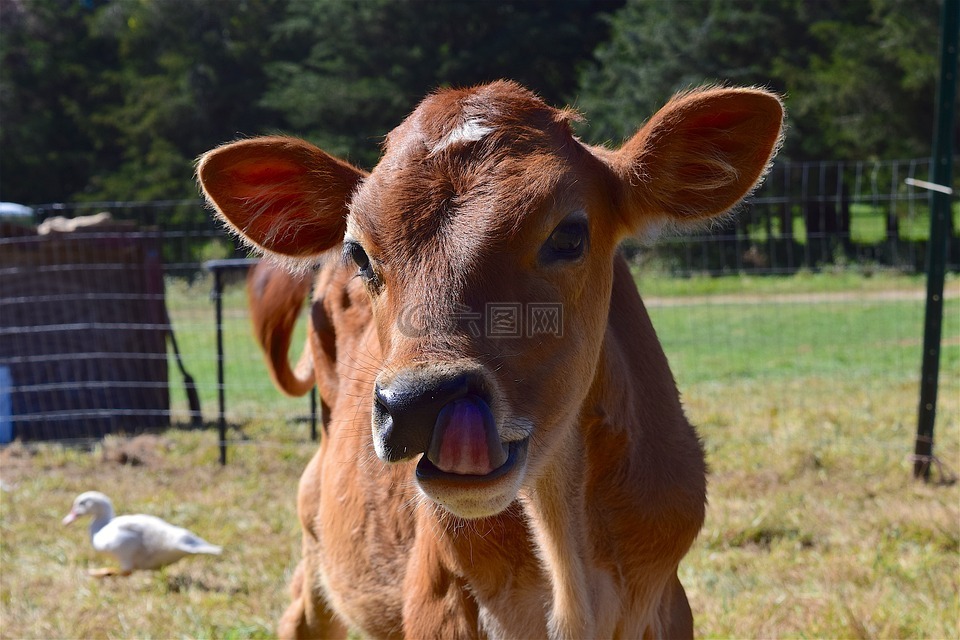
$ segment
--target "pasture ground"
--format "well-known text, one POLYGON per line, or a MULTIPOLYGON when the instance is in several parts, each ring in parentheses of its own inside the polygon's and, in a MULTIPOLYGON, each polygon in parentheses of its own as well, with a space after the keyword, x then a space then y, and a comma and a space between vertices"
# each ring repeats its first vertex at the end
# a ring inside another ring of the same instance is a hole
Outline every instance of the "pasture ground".
MULTIPOLYGON (((704 530, 680 569, 695 614, 698 637, 770 638, 774 637, 951 638, 960 636, 960 487, 914 482, 910 455, 915 434, 921 312, 913 297, 923 284, 918 280, 848 282, 854 301, 789 298, 770 304, 730 299, 714 305, 691 296, 742 293, 742 287, 770 295, 834 291, 837 280, 789 285, 780 278, 746 285, 714 280, 685 284, 640 283, 674 368, 692 421, 698 425, 711 465, 709 509, 704 530), (861 293, 870 289, 903 292, 896 300, 872 300, 861 293)), ((314 450, 304 423, 269 417, 269 412, 231 429, 230 464, 219 467, 215 431, 176 429, 130 440, 112 437, 87 448, 51 444, 7 446, 0 454, 0 638, 270 638, 288 599, 287 584, 299 555, 299 529, 294 507, 297 478, 314 450), (224 556, 186 559, 162 571, 104 580, 89 578, 84 571, 108 563, 91 549, 83 521, 66 528, 59 526, 75 495, 91 488, 110 494, 119 513, 148 512, 189 528, 224 548, 224 556)), ((954 471, 960 470, 960 312, 953 278, 945 326, 935 452, 954 471)), ((170 308, 175 322, 194 308, 186 301, 170 308)))

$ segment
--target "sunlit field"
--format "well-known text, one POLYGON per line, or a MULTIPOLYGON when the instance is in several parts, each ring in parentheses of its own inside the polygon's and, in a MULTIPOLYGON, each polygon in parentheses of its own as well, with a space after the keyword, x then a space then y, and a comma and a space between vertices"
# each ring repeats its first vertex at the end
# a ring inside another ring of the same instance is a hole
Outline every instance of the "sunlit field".
MULTIPOLYGON (((701 637, 769 638, 773 637, 948 638, 960 636, 960 486, 916 482, 912 476, 923 316, 922 279, 900 276, 802 274, 791 278, 662 280, 640 276, 640 286, 671 362, 690 418, 699 428, 711 466, 707 524, 680 569, 701 637)), ((266 379, 262 366, 228 368, 228 392, 234 400, 229 464, 219 467, 215 430, 174 429, 133 439, 115 437, 83 447, 54 444, 8 445, 0 454, 0 635, 4 638, 270 638, 288 599, 287 584, 299 555, 299 527, 295 512, 296 481, 314 448, 301 415, 307 401, 283 399, 273 390, 235 392, 266 379), (119 513, 146 512, 189 528, 225 549, 221 557, 188 558, 162 571, 101 580, 88 577, 85 570, 110 564, 90 547, 85 522, 59 525, 76 494, 93 488, 110 494, 119 513), (244 419, 245 403, 261 403, 267 407, 244 419)), ((953 277, 948 282, 935 450, 948 474, 960 468, 960 283, 953 277)), ((210 305, 202 288, 169 287, 171 313, 188 366, 201 385, 208 420, 215 408, 212 328, 191 332, 188 327, 209 327, 210 305)), ((228 349, 257 361, 239 290, 230 291, 228 349)))

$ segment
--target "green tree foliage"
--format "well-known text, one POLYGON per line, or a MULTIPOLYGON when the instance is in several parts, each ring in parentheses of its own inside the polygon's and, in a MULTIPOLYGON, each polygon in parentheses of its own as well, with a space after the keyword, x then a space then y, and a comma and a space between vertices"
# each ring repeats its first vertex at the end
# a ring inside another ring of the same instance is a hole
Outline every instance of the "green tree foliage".
POLYGON ((926 155, 931 136, 938 30, 938 0, 846 0, 842 2, 713 0, 0 0, 0 199, 32 203, 78 200, 180 199, 196 197, 192 162, 204 150, 241 136, 283 132, 305 137, 368 168, 377 159, 381 139, 426 93, 444 85, 466 85, 507 76, 528 85, 552 103, 572 103, 592 119, 582 133, 590 140, 619 142, 676 90, 708 82, 759 84, 785 92, 791 119, 786 154, 795 158, 858 158, 926 155))
POLYGON ((582 74, 580 104, 593 120, 583 132, 590 140, 618 142, 675 92, 706 83, 756 84, 784 92, 788 110, 789 128, 783 155, 797 159, 863 159, 927 155, 932 137, 932 111, 935 83, 939 12, 937 0, 846 0, 842 2, 810 2, 806 0, 687 0, 680 2, 631 0, 612 18, 611 38, 597 49, 596 63, 582 74))
POLYGON ((85 190, 101 157, 110 157, 114 150, 109 138, 90 116, 102 105, 118 98, 115 89, 103 83, 102 74, 117 64, 116 53, 110 42, 90 35, 91 12, 75 0, 9 0, 0 5, 0 143, 0 198, 20 202, 46 202, 66 200, 85 190))
POLYGON ((466 85, 507 77, 531 87, 549 101, 562 102, 575 90, 579 69, 608 31, 600 15, 623 4, 621 0, 502 0, 495 2, 438 2, 434 0, 292 0, 286 17, 274 31, 279 59, 267 67, 273 83, 262 103, 283 114, 290 131, 308 138, 330 152, 370 167, 377 160, 381 139, 428 92, 445 85, 466 85))
POLYGON ((0 94, 2 155, 0 197, 20 201, 177 199, 195 197, 193 158, 214 145, 246 135, 285 131, 305 137, 368 166, 376 159, 380 139, 427 92, 445 84, 466 84, 510 76, 539 90, 549 100, 560 102, 577 86, 577 70, 604 37, 607 27, 598 17, 622 5, 624 0, 504 0, 498 2, 403 0, 5 0, 0 17, 0 94))
POLYGON ((34 203, 67 200, 138 200, 196 198, 192 164, 196 156, 218 143, 235 138, 238 131, 256 132, 270 123, 270 114, 257 104, 267 85, 264 67, 269 56, 270 24, 287 0, 9 0, 2 12, 3 36, 0 47, 0 107, 2 111, 0 169, 0 195, 6 199, 34 203))
POLYGON ((764 60, 776 55, 780 45, 774 32, 782 27, 775 17, 755 3, 718 2, 714 0, 694 0, 671 2, 631 0, 612 20, 612 29, 609 41, 599 47, 596 53, 597 64, 583 74, 578 104, 590 118, 589 126, 584 128, 584 134, 594 140, 618 143, 636 130, 637 125, 654 112, 674 93, 703 84, 726 81, 738 84, 771 84, 764 60))
POLYGON ((270 122, 270 115, 256 104, 266 87, 265 64, 269 57, 269 22, 283 4, 277 0, 162 0, 108 3, 97 15, 93 35, 113 41, 123 64, 108 74, 108 79, 122 89, 122 99, 90 114, 91 118, 108 128, 121 149, 122 159, 115 171, 95 176, 89 187, 97 197, 133 200, 188 198, 197 196, 192 176, 194 158, 215 144, 235 138, 237 131, 256 132, 270 122))
POLYGON ((934 101, 938 69, 939 11, 937 0, 860 0, 830 5, 833 12, 809 23, 808 32, 813 45, 806 57, 791 65, 785 64, 776 71, 782 74, 788 91, 788 107, 791 111, 796 143, 791 147, 796 155, 803 158, 865 159, 869 158, 918 157, 929 155, 933 137, 934 101))

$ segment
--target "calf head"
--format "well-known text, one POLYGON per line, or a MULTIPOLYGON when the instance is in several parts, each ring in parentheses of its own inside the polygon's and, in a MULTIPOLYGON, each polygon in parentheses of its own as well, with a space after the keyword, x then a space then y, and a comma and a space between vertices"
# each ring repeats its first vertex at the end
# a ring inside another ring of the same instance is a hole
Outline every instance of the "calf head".
POLYGON ((386 140, 381 162, 368 174, 300 140, 278 137, 247 139, 212 150, 201 158, 197 172, 205 195, 228 226, 260 251, 308 260, 338 245, 368 292, 381 354, 369 399, 373 446, 379 459, 388 463, 420 457, 414 474, 422 492, 459 517, 475 518, 499 513, 514 500, 523 486, 550 470, 577 427, 581 407, 595 377, 607 323, 617 244, 628 234, 653 232, 664 226, 699 224, 724 214, 758 183, 779 141, 783 109, 773 94, 749 89, 707 89, 678 95, 618 150, 586 146, 571 134, 572 112, 550 108, 526 90, 508 81, 465 90, 446 90, 428 97, 386 140))

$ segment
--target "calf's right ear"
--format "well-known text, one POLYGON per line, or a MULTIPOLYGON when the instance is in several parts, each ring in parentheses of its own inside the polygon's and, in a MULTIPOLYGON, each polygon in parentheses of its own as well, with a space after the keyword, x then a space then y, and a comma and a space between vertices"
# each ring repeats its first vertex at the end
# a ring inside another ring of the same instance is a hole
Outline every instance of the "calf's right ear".
POLYGON ((642 230, 651 223, 655 228, 668 221, 680 226, 695 225, 725 214, 756 186, 769 166, 781 140, 784 112, 779 96, 765 90, 742 88, 709 88, 687 92, 676 96, 650 119, 644 127, 616 153, 616 164, 626 196, 626 225, 630 231, 642 230))
POLYGON ((197 176, 203 194, 229 228, 250 244, 263 251, 298 258, 312 257, 340 243, 344 235, 350 197, 366 174, 358 168, 331 156, 305 141, 288 137, 260 137, 227 144, 204 154, 198 161, 197 176))

